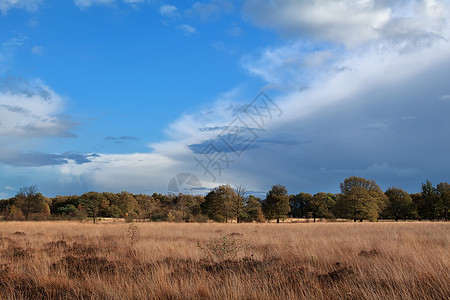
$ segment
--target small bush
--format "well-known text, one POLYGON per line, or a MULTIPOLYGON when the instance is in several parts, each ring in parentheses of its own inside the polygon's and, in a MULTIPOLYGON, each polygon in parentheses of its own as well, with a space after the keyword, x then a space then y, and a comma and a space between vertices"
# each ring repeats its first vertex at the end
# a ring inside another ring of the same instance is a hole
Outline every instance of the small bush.
POLYGON ((199 249, 211 259, 220 260, 231 260, 236 258, 239 252, 244 251, 248 245, 244 243, 240 236, 238 237, 229 235, 229 236, 222 235, 221 237, 209 240, 206 244, 197 243, 199 249))

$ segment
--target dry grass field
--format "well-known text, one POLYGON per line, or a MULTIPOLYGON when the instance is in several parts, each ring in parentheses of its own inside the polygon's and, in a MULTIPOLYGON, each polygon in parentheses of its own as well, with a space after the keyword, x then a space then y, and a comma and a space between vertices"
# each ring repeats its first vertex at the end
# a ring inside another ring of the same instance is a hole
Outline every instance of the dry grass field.
POLYGON ((327 223, 292 224, 197 224, 143 223, 89 224, 73 222, 0 222, 0 299, 257 299, 450 299, 450 223, 413 222, 409 223, 327 223))

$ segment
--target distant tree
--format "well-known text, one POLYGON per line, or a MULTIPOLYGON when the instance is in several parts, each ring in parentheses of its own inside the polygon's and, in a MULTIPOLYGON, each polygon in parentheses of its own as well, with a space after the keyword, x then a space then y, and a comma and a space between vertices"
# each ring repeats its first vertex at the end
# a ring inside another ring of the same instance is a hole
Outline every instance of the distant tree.
POLYGON ((146 219, 150 220, 152 213, 154 209, 157 205, 155 199, 151 196, 143 194, 138 194, 140 195, 135 195, 135 197, 139 207, 139 216, 140 218, 145 220, 146 219))
POLYGON ((88 192, 90 193, 86 193, 81 196, 81 203, 83 207, 92 218, 93 219, 93 223, 96 223, 96 220, 99 215, 100 210, 106 206, 108 205, 107 200, 105 196, 104 195, 97 192, 88 192))
POLYGON ((217 187, 212 190, 205 196, 205 200, 202 204, 202 211, 211 219, 215 221, 222 222, 226 222, 233 217, 233 200, 236 196, 235 191, 228 185, 222 185, 217 187))
POLYGON ((424 218, 432 220, 434 219, 438 219, 440 215, 440 200, 435 188, 433 186, 431 182, 428 180, 424 183, 422 183, 422 200, 421 205, 419 209, 419 214, 424 218))
POLYGON ((312 195, 308 193, 304 193, 302 192, 296 195, 291 195, 289 200, 290 204, 290 216, 294 217, 295 218, 303 218, 307 217, 307 208, 308 202, 309 204, 312 199, 312 195))
POLYGON ((119 205, 120 210, 125 214, 123 215, 128 215, 133 214, 131 215, 136 215, 136 211, 138 211, 139 207, 137 202, 135 198, 131 193, 124 191, 123 191, 118 194, 119 200, 118 207, 119 205))
POLYGON ((335 215, 343 218, 352 219, 356 222, 358 220, 366 220, 375 221, 379 216, 379 215, 386 205, 387 201, 387 198, 384 193, 374 180, 369 180, 359 177, 353 176, 344 180, 344 182, 340 184, 341 194, 338 195, 335 207, 335 215))
POLYGON ((264 217, 262 209, 261 199, 252 195, 249 195, 246 199, 245 207, 244 209, 245 213, 245 217, 244 221, 247 222, 254 222, 252 221, 260 222, 264 222, 264 217))
POLYGON ((245 210, 244 212, 245 204, 245 195, 247 191, 245 187, 241 185, 238 185, 234 190, 235 192, 232 199, 232 201, 233 213, 236 218, 238 224, 239 223, 245 219, 245 210))
POLYGON ((318 218, 328 218, 332 217, 331 209, 333 208, 334 204, 334 200, 327 195, 327 194, 323 192, 319 192, 314 195, 307 203, 307 210, 309 214, 310 212, 315 222, 317 217, 318 218))
POLYGON ((189 208, 191 214, 193 218, 192 222, 193 221, 206 221, 206 216, 202 214, 201 204, 205 201, 205 197, 201 195, 196 195, 195 197, 194 195, 193 201, 194 202, 190 203, 189 208))
POLYGON ((37 185, 31 185, 33 186, 22 187, 19 191, 15 197, 15 206, 20 209, 24 216, 26 220, 29 220, 30 214, 40 212, 42 209, 44 197, 41 193, 38 193, 37 185))
POLYGON ((419 221, 425 217, 423 211, 424 213, 425 202, 424 198, 421 192, 417 193, 411 193, 410 195, 412 199, 414 210, 414 212, 419 221))
POLYGON ((445 221, 449 221, 450 211, 450 185, 446 182, 442 183, 439 183, 436 188, 437 197, 438 197, 439 201, 438 210, 439 208, 440 215, 445 221))
MULTIPOLYGON (((185 194, 180 193, 176 198, 175 196, 176 208, 180 213, 179 219, 188 222, 196 221, 200 220, 201 212, 201 204, 204 200, 203 196, 197 195, 196 196, 185 194)), ((174 211, 173 214, 177 214, 174 211)))
POLYGON ((410 195, 405 191, 399 188, 391 187, 386 190, 385 194, 388 199, 388 203, 384 211, 384 216, 389 218, 393 218, 397 221, 400 219, 404 219, 411 218, 415 216, 414 209, 414 204, 410 195))
POLYGON ((276 219, 278 224, 281 218, 285 218, 290 211, 289 198, 285 186, 279 185, 273 185, 271 189, 266 196, 264 208, 264 213, 267 218, 272 219, 276 219))
POLYGON ((59 195, 51 199, 50 209, 52 217, 61 218, 79 218, 80 212, 78 208, 80 205, 80 196, 76 195, 64 196, 59 195))

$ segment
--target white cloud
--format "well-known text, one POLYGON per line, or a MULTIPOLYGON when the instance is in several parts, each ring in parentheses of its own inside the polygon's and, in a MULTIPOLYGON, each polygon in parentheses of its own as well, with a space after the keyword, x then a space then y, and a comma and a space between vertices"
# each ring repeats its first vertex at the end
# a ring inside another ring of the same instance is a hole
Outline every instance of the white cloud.
POLYGON ((44 53, 44 48, 41 46, 35 46, 31 48, 32 53, 33 53, 37 55, 43 55, 44 53))
POLYGON ((442 100, 446 101, 450 101, 450 95, 443 95, 439 98, 442 100))
POLYGON ((304 85, 313 79, 317 72, 316 68, 319 68, 333 60, 335 50, 331 48, 326 50, 318 50, 310 43, 298 42, 290 43, 283 46, 275 47, 269 47, 263 50, 259 57, 249 56, 245 56, 241 59, 241 63, 244 69, 253 74, 261 77, 269 83, 289 85, 289 84, 304 85))
POLYGON ((11 38, 4 42, 0 45, 0 75, 4 74, 9 69, 9 65, 13 59, 14 57, 15 52, 17 48, 23 45, 28 38, 26 36, 20 35, 17 37, 11 38))
POLYGON ((225 0, 213 0, 212 2, 206 3, 197 2, 193 4, 191 8, 186 11, 186 15, 196 18, 200 19, 202 21, 206 21, 212 18, 218 17, 223 13, 230 13, 234 8, 233 4, 229 1, 225 0))
POLYGON ((94 5, 111 5, 116 3, 116 0, 74 0, 74 4, 79 7, 82 8, 87 8, 94 5))
POLYGON ((157 186, 159 190, 166 186, 171 177, 177 174, 179 169, 177 168, 180 164, 169 157, 158 154, 146 153, 137 153, 133 154, 101 154, 97 157, 93 158, 91 163, 82 164, 70 163, 57 167, 60 173, 60 177, 59 184, 71 184, 89 186, 89 188, 104 191, 118 191, 125 190, 137 192, 153 192, 157 186))
POLYGON ((35 11, 37 10, 39 5, 42 1, 43 0, 0 0, 0 11, 4 14, 5 14, 11 9, 16 8, 21 9, 25 9, 29 11, 35 11))
POLYGON ((246 18, 263 27, 271 27, 285 34, 330 41, 353 47, 365 42, 386 38, 391 39, 408 39, 435 38, 442 35, 442 30, 446 27, 448 8, 444 1, 426 0, 409 1, 405 0, 387 1, 363 0, 328 0, 286 1, 282 0, 268 1, 246 0, 244 6, 243 11, 246 18))
POLYGON ((161 15, 171 17, 179 15, 177 11, 177 7, 173 5, 172 5, 164 4, 166 5, 162 5, 159 10, 161 15))
POLYGON ((113 6, 119 3, 120 2, 122 2, 132 7, 137 8, 137 4, 144 3, 145 3, 145 0, 94 0, 74 0, 74 4, 80 8, 85 9, 96 5, 113 6))
MULTIPOLYGON (((18 175, 33 178, 41 185, 42 177, 51 178, 53 186, 47 183, 50 192, 85 191, 93 189, 101 191, 164 192, 169 180, 180 172, 193 172, 208 188, 221 183, 242 184, 252 190, 267 191, 271 185, 279 183, 287 185, 290 192, 337 191, 340 182, 346 177, 353 175, 376 179, 384 188, 395 185, 414 192, 426 178, 444 181, 449 179, 442 165, 449 165, 450 140, 446 138, 450 122, 447 103, 435 99, 448 100, 448 79, 450 75, 450 51, 447 2, 427 1, 309 1, 247 1, 243 13, 259 25, 277 28, 284 38, 289 33, 289 39, 284 45, 269 46, 259 53, 252 53, 241 60, 242 66, 253 75, 259 76, 269 83, 289 86, 276 100, 284 112, 282 117, 275 119, 262 131, 258 131, 258 140, 239 157, 233 157, 234 161, 216 182, 212 182, 195 163, 191 145, 214 139, 234 118, 242 105, 251 101, 254 95, 248 96, 239 88, 223 95, 208 107, 199 108, 196 113, 183 115, 166 128, 167 139, 150 145, 150 153, 107 154, 91 157, 89 162, 78 164, 74 161, 61 165, 41 167, 39 175, 33 174, 30 168, 22 168, 30 173, 18 175), (312 43, 323 39, 346 44, 349 48, 312 43), (298 38, 307 36, 308 42, 298 38)), ((32 126, 58 116, 60 96, 54 95, 55 103, 50 105, 37 93, 32 93, 32 101, 22 92, 11 102, 5 102, 3 112, 11 126, 7 128, 11 134, 18 135, 17 124, 24 121, 16 116, 19 112, 32 111, 38 116, 31 120, 32 126)), ((180 29, 192 34, 196 28, 183 24, 180 29)), ((15 187, 13 181, 4 183, 15 187)), ((47 86, 42 90, 52 92, 47 86)))
POLYGON ((1 81, 0 92, 0 136, 19 137, 60 136, 72 136, 70 129, 75 125, 72 121, 60 115, 64 107, 64 102, 61 97, 47 86, 37 80, 29 82, 25 80, 11 78, 1 81))
POLYGON ((190 25, 184 24, 179 26, 178 25, 178 30, 179 29, 186 35, 191 35, 195 33, 196 33, 196 28, 190 25))

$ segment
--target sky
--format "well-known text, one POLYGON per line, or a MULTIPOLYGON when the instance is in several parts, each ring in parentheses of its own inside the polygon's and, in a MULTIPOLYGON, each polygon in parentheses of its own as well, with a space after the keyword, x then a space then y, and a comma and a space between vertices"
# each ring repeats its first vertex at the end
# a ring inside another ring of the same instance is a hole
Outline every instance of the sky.
POLYGON ((450 145, 450 0, 252 0, 170 1, 148 0, 0 0, 0 199, 14 196, 22 186, 36 185, 45 196, 80 194, 91 191, 105 192, 160 193, 177 192, 198 193, 221 184, 244 187, 252 194, 263 196, 275 184, 285 185, 290 193, 339 192, 339 184, 350 175, 373 179, 384 189, 395 186, 412 193, 420 191, 421 184, 428 179, 434 184, 449 181, 450 145))

